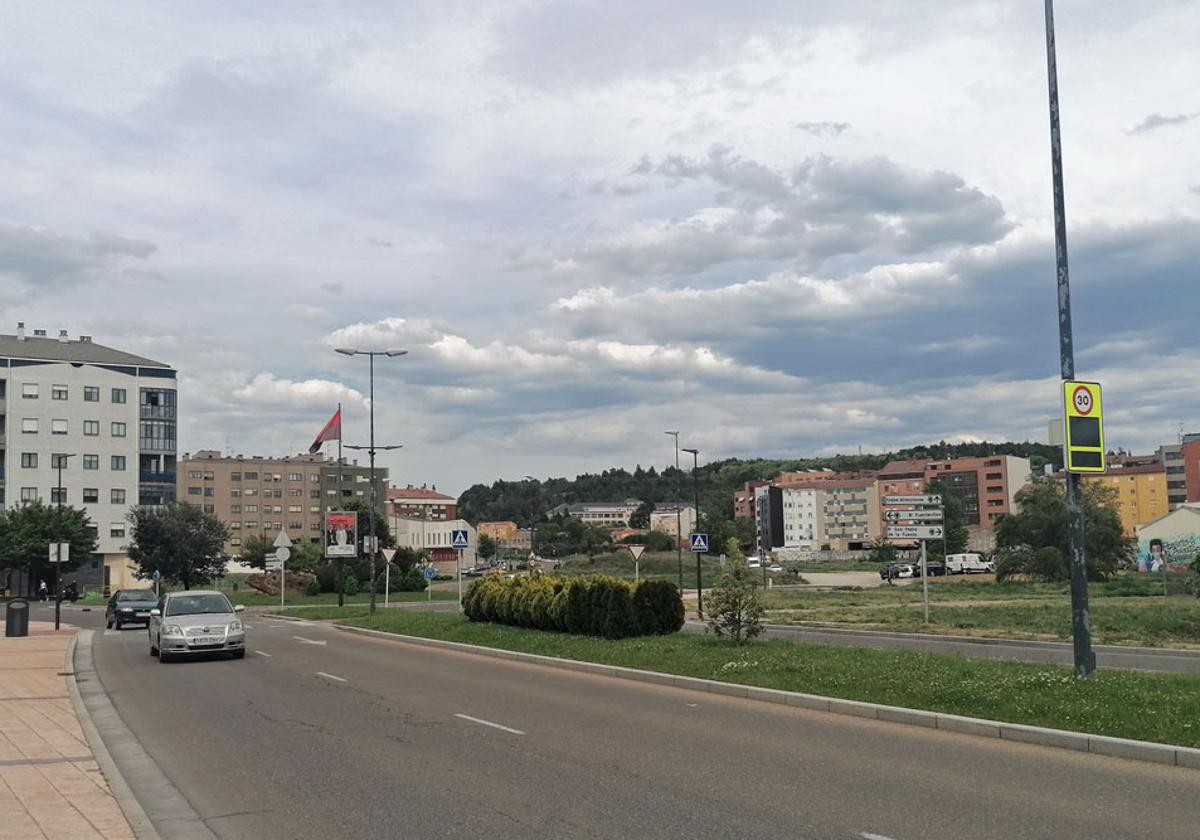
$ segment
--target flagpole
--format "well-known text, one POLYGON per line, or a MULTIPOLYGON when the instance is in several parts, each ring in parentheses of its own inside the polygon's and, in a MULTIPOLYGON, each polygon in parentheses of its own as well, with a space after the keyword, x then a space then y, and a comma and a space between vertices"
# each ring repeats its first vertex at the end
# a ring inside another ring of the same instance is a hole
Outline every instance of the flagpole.
MULTIPOLYGON (((342 430, 341 404, 339 401, 338 406, 339 425, 338 448, 337 494, 335 509, 340 509, 342 496, 343 470, 343 461, 342 448, 344 434, 342 430)), ((339 555, 337 566, 337 582, 338 604, 339 608, 344 607, 344 559, 339 555)))

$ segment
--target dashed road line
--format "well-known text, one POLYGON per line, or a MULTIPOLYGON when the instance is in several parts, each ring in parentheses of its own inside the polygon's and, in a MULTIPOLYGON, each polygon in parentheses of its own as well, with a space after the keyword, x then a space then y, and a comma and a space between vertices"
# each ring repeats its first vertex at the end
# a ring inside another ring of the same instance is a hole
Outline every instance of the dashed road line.
POLYGON ((496 723, 478 718, 468 715, 456 713, 455 717, 479 724, 511 733, 517 735, 525 735, 525 732, 496 723))
POLYGON ((316 672, 317 675, 329 679, 344 683, 349 681, 346 679, 338 676, 323 672, 316 672))
POLYGON ((260 656, 269 658, 273 655, 261 650, 254 650, 254 653, 260 656))
POLYGON ((303 643, 313 645, 319 645, 323 646, 327 644, 327 640, 314 640, 304 637, 296 636, 291 637, 303 643))
POLYGON ((878 834, 867 832, 861 832, 858 836, 864 840, 893 840, 893 838, 878 834))

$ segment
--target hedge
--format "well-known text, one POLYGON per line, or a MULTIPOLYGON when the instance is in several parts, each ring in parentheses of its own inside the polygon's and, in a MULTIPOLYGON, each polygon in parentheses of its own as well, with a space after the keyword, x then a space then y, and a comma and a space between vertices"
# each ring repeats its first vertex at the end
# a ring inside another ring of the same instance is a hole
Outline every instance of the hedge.
POLYGON ((474 582, 464 597, 464 612, 471 621, 497 623, 613 639, 644 635, 670 634, 678 631, 684 624, 684 608, 679 591, 672 582, 659 580, 642 581, 636 586, 624 580, 605 575, 567 578, 543 575, 511 577, 489 575, 474 582))

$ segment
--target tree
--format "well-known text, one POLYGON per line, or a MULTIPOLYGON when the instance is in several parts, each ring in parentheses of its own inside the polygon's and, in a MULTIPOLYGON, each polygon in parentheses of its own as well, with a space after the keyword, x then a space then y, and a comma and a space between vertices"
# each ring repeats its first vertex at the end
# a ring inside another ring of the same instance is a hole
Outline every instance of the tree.
POLYGON ((651 514, 655 508, 655 504, 650 501, 643 501, 630 517, 629 524, 629 528, 640 529, 647 529, 650 525, 651 514))
POLYGON ((73 570, 96 551, 97 543, 95 528, 85 511, 64 505, 60 512, 57 506, 50 506, 38 500, 0 514, 0 570, 7 569, 11 573, 19 573, 25 576, 28 594, 33 595, 38 581, 45 580, 48 586, 52 585, 54 574, 53 564, 49 562, 48 547, 51 543, 64 542, 69 543, 69 558, 62 565, 60 573, 73 570))
MULTIPOLYGON (((370 502, 356 498, 344 500, 341 509, 348 512, 352 511, 357 514, 357 527, 360 550, 362 543, 362 538, 371 533, 370 526, 371 519, 370 512, 370 502)), ((375 529, 374 534, 379 539, 379 548, 389 548, 394 546, 394 541, 386 517, 377 510, 374 519, 375 529)))
POLYGON ((933 540, 927 542, 927 555, 929 561, 944 561, 946 555, 966 552, 969 542, 969 533, 963 522, 963 502, 959 496, 949 491, 942 481, 936 480, 926 484, 924 493, 939 495, 942 501, 944 516, 943 524, 945 531, 944 546, 943 541, 933 540))
POLYGON ((723 551, 731 561, 740 561, 744 560, 744 556, 742 552, 739 539, 735 536, 731 536, 727 538, 723 547, 723 551))
POLYGON ((899 556, 896 546, 885 540, 877 540, 871 547, 868 560, 883 565, 892 564, 898 562, 899 556))
POLYGON ((734 643, 739 645, 759 635, 762 631, 762 619, 765 613, 761 593, 756 584, 753 573, 744 563, 727 563, 716 587, 711 592, 707 601, 709 616, 708 625, 717 636, 728 636, 734 643))
POLYGON ((182 586, 187 589, 223 575, 229 558, 223 552, 224 545, 229 539, 229 530, 215 515, 204 513, 199 506, 176 502, 161 508, 136 508, 127 516, 132 526, 131 543, 128 550, 129 556, 139 566, 137 576, 141 579, 150 579, 157 570, 162 579, 182 586))
MULTIPOLYGON (((1060 581, 1070 578, 1065 485, 1060 481, 1040 480, 1031 489, 1018 492, 1016 499, 1017 511, 1001 518, 996 529, 996 564, 998 581, 1022 574, 1039 580, 1060 581)), ((1116 495, 1114 489, 1090 482, 1085 487, 1083 497, 1087 575, 1089 580, 1104 580, 1128 563, 1134 552, 1134 541, 1124 535, 1119 515, 1115 509, 1116 495)))
POLYGON ((249 537, 244 541, 238 557, 238 562, 245 565, 262 570, 264 569, 268 555, 274 555, 275 549, 272 539, 260 535, 254 535, 249 537))
POLYGON ((477 554, 480 558, 485 560, 489 560, 497 554, 497 545, 495 540, 488 534, 480 534, 478 540, 477 554))
POLYGON ((291 548, 291 555, 287 563, 286 567, 289 572, 315 572, 316 568, 324 562, 323 548, 320 544, 304 541, 296 541, 291 548))

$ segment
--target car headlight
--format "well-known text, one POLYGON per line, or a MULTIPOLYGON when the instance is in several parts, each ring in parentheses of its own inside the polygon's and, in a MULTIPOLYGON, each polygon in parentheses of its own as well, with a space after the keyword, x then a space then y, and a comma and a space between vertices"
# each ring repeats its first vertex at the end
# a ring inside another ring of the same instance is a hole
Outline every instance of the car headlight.
POLYGON ((229 624, 228 631, 230 633, 237 633, 243 631, 243 623, 239 620, 234 620, 229 624))
POLYGON ((172 636, 183 636, 184 634, 182 629, 177 625, 169 624, 164 626, 162 631, 163 635, 172 636))

